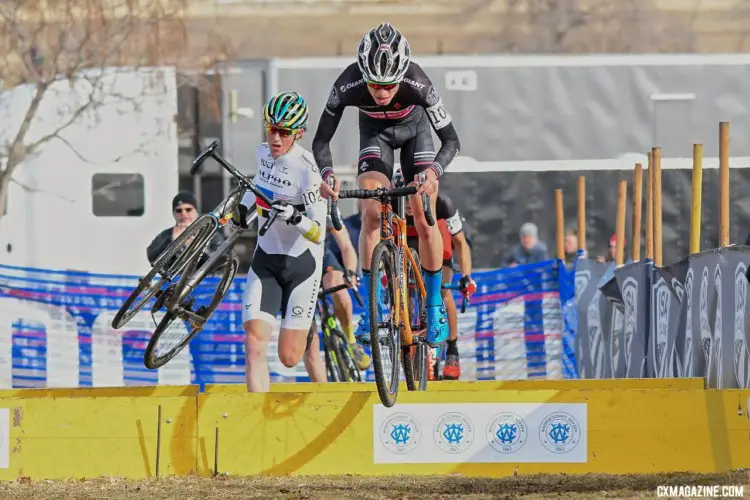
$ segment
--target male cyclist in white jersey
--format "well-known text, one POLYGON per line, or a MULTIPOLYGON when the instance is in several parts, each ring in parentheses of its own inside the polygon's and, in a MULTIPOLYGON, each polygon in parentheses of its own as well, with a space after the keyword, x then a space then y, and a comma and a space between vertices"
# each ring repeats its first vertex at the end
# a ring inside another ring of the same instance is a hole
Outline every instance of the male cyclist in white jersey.
POLYGON ((258 224, 261 228, 274 210, 278 212, 277 219, 263 236, 259 235, 251 267, 248 273, 243 306, 243 325, 246 335, 247 385, 250 392, 268 392, 270 388, 270 376, 266 355, 277 311, 281 310, 282 317, 278 343, 279 360, 287 367, 295 367, 304 355, 306 368, 314 382, 326 382, 326 375, 315 341, 308 350, 308 334, 315 310, 322 272, 327 205, 320 193, 321 176, 311 154, 296 143, 306 128, 308 117, 307 103, 298 93, 284 92, 273 97, 264 107, 264 120, 268 141, 257 148, 258 173, 253 179, 253 184, 273 202, 270 206, 248 191, 240 204, 241 224, 246 227, 247 208, 257 204, 258 224))
MULTIPOLYGON (((438 179, 458 152, 460 144, 450 116, 446 111, 437 90, 419 65, 411 61, 410 49, 406 38, 390 24, 384 23, 370 30, 361 41, 356 62, 348 66, 335 81, 319 123, 312 147, 315 159, 325 180, 334 175, 330 144, 346 106, 359 108, 360 153, 357 184, 363 189, 373 189, 390 185, 394 166, 394 149, 400 149, 400 162, 406 180, 417 179, 418 173, 425 172, 427 179, 418 189, 418 194, 424 193, 430 196, 431 210, 434 215, 438 191, 438 179), (431 127, 442 143, 435 155, 431 127)), ((428 226, 420 195, 409 197, 419 238, 419 252, 426 289, 427 339, 433 346, 445 340, 449 333, 445 308, 441 295, 442 241, 437 226, 428 226)), ((372 252, 379 239, 380 207, 376 200, 364 200, 362 215, 362 229, 359 242, 363 284, 366 290, 369 285, 372 252)), ((369 307, 366 303, 356 334, 360 342, 369 343, 370 328, 369 307)), ((320 186, 323 197, 337 199, 340 184, 334 177, 334 187, 330 188, 326 181, 320 186)), ((362 297, 367 303, 368 293, 362 297)))

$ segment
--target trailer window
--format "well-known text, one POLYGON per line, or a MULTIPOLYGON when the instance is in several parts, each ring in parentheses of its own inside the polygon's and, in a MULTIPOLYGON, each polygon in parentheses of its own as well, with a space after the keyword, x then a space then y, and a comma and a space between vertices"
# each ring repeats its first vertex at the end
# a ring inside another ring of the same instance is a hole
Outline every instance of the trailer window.
POLYGON ((142 174, 132 173, 97 173, 92 176, 92 209, 95 216, 104 217, 133 217, 143 215, 145 202, 144 180, 142 174))

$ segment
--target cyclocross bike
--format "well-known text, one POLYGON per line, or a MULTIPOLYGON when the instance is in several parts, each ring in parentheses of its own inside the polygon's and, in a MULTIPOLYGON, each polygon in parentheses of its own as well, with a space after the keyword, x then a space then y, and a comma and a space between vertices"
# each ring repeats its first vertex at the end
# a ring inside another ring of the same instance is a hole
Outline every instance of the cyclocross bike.
MULTIPOLYGON (((405 196, 416 194, 417 188, 413 186, 405 186, 404 177, 399 173, 394 179, 394 188, 381 187, 373 190, 346 190, 339 193, 339 199, 354 198, 379 200, 381 207, 381 223, 380 240, 374 249, 371 261, 372 276, 368 292, 371 324, 371 334, 370 341, 376 384, 381 402, 385 407, 392 407, 396 402, 399 388, 400 360, 403 365, 403 371, 408 391, 427 390, 428 346, 426 338, 425 288, 418 254, 407 245, 405 210, 405 196), (396 211, 392 210, 391 199, 395 199, 396 211), (381 316, 389 317, 381 321, 381 316)), ((430 208, 429 197, 422 193, 422 200, 428 225, 434 226, 435 222, 430 208)), ((342 224, 336 201, 332 203, 332 222, 335 229, 340 231, 342 224)), ((421 173, 419 181, 424 182, 425 175, 421 173)))
POLYGON ((347 273, 345 277, 346 282, 319 292, 317 307, 317 314, 320 318, 323 337, 324 355, 329 381, 334 382, 357 382, 362 381, 362 376, 354 359, 354 355, 336 317, 333 309, 326 296, 351 287, 358 303, 362 306, 363 302, 356 288, 352 286, 347 273))
MULTIPOLYGON (((229 195, 211 212, 200 216, 181 234, 170 245, 155 261, 151 270, 139 280, 138 284, 114 316, 111 324, 114 329, 122 329, 152 298, 156 299, 151 308, 152 317, 156 325, 155 313, 163 307, 166 311, 151 337, 144 355, 144 365, 150 369, 157 369, 173 359, 201 331, 228 291, 237 272, 239 262, 232 250, 243 229, 233 222, 230 235, 215 252, 208 256, 207 248, 211 238, 231 220, 239 220, 238 205, 247 190, 251 191, 270 206, 272 201, 253 185, 251 179, 243 175, 216 152, 219 143, 215 140, 194 161, 189 174, 195 175, 207 158, 211 157, 232 174, 238 183, 229 195), (213 290, 206 304, 200 304, 200 285, 206 285, 213 290)), ((268 220, 258 232, 262 237, 278 216, 278 211, 272 210, 268 220)), ((258 217, 254 209, 249 215, 249 222, 258 217)))

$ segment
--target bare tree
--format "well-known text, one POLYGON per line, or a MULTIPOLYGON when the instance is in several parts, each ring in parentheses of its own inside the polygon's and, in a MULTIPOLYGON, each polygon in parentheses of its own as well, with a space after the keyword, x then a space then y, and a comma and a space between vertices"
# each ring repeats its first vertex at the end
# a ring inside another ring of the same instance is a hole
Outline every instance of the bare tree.
POLYGON ((113 80, 118 74, 162 65, 177 66, 197 75, 224 55, 215 46, 211 47, 213 54, 188 53, 186 35, 182 20, 185 0, 7 0, 0 4, 0 102, 13 91, 12 106, 19 107, 18 88, 25 89, 22 108, 10 122, 4 117, 7 128, 0 140, 0 217, 4 211, 9 184, 14 181, 14 174, 27 158, 53 140, 66 141, 64 131, 93 113, 106 102, 115 99, 129 99, 137 106, 132 92, 118 95, 113 80), (76 95, 65 100, 55 120, 39 127, 40 114, 46 102, 65 91, 76 95))

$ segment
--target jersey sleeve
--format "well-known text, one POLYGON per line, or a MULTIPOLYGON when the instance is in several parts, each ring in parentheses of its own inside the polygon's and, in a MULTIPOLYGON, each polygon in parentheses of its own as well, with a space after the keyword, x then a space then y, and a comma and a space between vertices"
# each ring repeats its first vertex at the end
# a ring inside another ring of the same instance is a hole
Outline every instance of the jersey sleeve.
POLYGON ((342 117, 346 106, 342 101, 342 97, 338 89, 348 72, 345 70, 337 79, 332 86, 326 105, 321 115, 312 144, 312 150, 315 161, 320 169, 320 173, 323 179, 333 173, 333 162, 330 143, 337 129, 342 117))
POLYGON ((444 106, 442 98, 437 89, 423 70, 419 67, 415 65, 415 78, 425 83, 425 87, 422 94, 422 104, 427 114, 430 122, 441 142, 441 146, 434 160, 433 167, 439 177, 443 174, 460 150, 460 144, 458 136, 452 122, 452 118, 444 106))
POLYGON ((436 204, 437 219, 445 219, 448 230, 451 235, 457 234, 463 230, 463 226, 460 214, 448 197, 439 195, 436 204))
POLYGON ((320 186, 323 181, 318 168, 314 163, 303 157, 303 162, 306 166, 305 173, 303 177, 304 181, 300 186, 300 194, 305 207, 306 216, 312 223, 309 228, 303 233, 303 237, 314 243, 319 244, 324 243, 326 231, 327 217, 327 203, 320 193, 320 186))
POLYGON ((424 106, 431 124, 436 131, 440 130, 452 123, 452 118, 445 108, 442 98, 433 84, 431 82, 428 84, 429 88, 424 99, 424 106))

